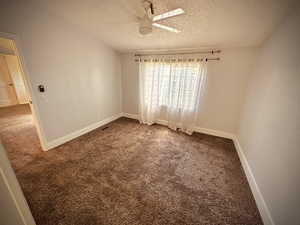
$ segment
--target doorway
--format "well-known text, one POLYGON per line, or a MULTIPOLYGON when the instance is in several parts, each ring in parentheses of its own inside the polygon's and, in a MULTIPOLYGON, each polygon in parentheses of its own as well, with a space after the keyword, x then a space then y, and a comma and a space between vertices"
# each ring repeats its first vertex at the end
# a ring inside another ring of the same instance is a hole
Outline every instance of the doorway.
MULTIPOLYGON (((19 53, 14 39, 3 37, 0 36, 0 138, 8 153, 17 149, 23 149, 21 154, 27 154, 26 150, 31 149, 30 151, 42 151, 42 141, 39 129, 40 131, 34 112, 31 99, 31 95, 28 86, 26 75, 22 66, 19 53)), ((11 159, 13 165, 15 160, 11 159)))
POLYGON ((15 53, 12 40, 7 39, 3 38, 0 38, 0 107, 6 107, 19 104, 29 104, 29 98, 25 87, 24 76, 22 73, 17 55, 15 53))

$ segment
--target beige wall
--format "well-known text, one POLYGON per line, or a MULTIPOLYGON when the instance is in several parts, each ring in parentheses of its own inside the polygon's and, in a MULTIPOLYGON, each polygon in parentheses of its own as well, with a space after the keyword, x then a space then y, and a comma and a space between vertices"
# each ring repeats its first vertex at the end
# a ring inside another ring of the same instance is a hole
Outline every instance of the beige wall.
MULTIPOLYGON (((258 49, 254 48, 240 48, 236 49, 224 49, 221 55, 221 61, 210 61, 208 65, 208 77, 206 91, 203 100, 203 111, 199 114, 198 126, 204 128, 227 132, 232 133, 236 133, 239 120, 242 101, 249 76, 253 69, 258 49)), ((123 109, 124 112, 132 114, 138 114, 138 63, 134 62, 134 58, 133 54, 122 54, 122 79, 123 109)))
POLYGON ((259 188, 276 225, 294 225, 299 224, 300 218, 299 210, 300 208, 300 179, 299 175, 300 169, 300 85, 300 8, 299 8, 285 21, 265 44, 262 49, 255 72, 251 77, 240 128, 238 135, 241 146, 251 168, 259 188))
POLYGON ((36 103, 42 123, 41 124, 47 140, 49 142, 79 130, 87 126, 117 114, 121 112, 121 106, 120 87, 121 83, 119 55, 109 47, 105 45, 98 39, 81 30, 76 26, 65 21, 61 18, 47 11, 47 8, 43 8, 41 1, 19 1, 14 0, 1 3, 0 14, 0 32, 15 33, 19 38, 28 74, 29 80, 33 90, 32 100, 36 103), (39 93, 37 87, 40 84, 46 85, 46 93, 39 93))
POLYGON ((139 106, 139 70, 138 65, 135 61, 134 58, 134 54, 123 54, 121 55, 122 75, 122 108, 123 112, 133 114, 138 114, 139 106))

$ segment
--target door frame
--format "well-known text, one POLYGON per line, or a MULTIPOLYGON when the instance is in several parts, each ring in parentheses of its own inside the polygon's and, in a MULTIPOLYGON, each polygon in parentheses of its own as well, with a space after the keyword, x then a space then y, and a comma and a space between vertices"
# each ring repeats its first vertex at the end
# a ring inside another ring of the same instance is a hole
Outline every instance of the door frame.
POLYGON ((1 178, 0 179, 3 179, 6 186, 9 192, 10 196, 9 196, 13 202, 14 204, 12 208, 20 217, 24 225, 36 225, 35 221, 32 215, 31 211, 25 198, 23 192, 17 179, 15 173, 7 156, 6 152, 0 140, 0 174, 1 178))
POLYGON ((0 37, 12 40, 14 49, 15 49, 20 65, 20 67, 24 82, 25 86, 29 99, 29 103, 33 118, 34 123, 37 130, 38 135, 42 149, 46 152, 48 150, 47 146, 47 142, 44 130, 42 125, 42 121, 40 115, 37 103, 37 99, 33 91, 32 83, 30 79, 29 73, 27 68, 22 50, 21 42, 19 38, 16 34, 0 32, 0 37))

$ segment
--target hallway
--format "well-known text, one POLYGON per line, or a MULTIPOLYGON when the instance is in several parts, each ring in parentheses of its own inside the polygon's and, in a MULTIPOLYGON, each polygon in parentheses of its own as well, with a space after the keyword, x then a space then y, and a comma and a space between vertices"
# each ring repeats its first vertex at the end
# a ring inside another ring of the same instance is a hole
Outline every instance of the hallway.
POLYGON ((0 139, 5 148, 7 152, 13 168, 14 168, 17 176, 18 176, 18 171, 22 169, 25 165, 29 163, 34 159, 33 155, 37 153, 42 151, 39 140, 37 132, 33 122, 33 118, 28 103, 23 105, 18 105, 7 107, 0 108, 0 139))

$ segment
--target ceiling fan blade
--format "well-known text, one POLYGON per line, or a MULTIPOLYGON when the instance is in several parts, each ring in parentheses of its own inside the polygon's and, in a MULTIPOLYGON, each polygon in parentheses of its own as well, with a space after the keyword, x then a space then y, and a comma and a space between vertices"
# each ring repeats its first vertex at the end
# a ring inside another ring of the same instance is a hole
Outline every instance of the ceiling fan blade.
POLYGON ((166 30, 171 32, 178 33, 182 31, 179 30, 174 28, 164 25, 156 23, 152 23, 153 26, 166 30))
POLYGON ((184 10, 181 8, 177 8, 177 9, 169 11, 159 15, 153 17, 153 22, 154 22, 166 19, 172 17, 177 16, 183 14, 184 14, 184 10))

